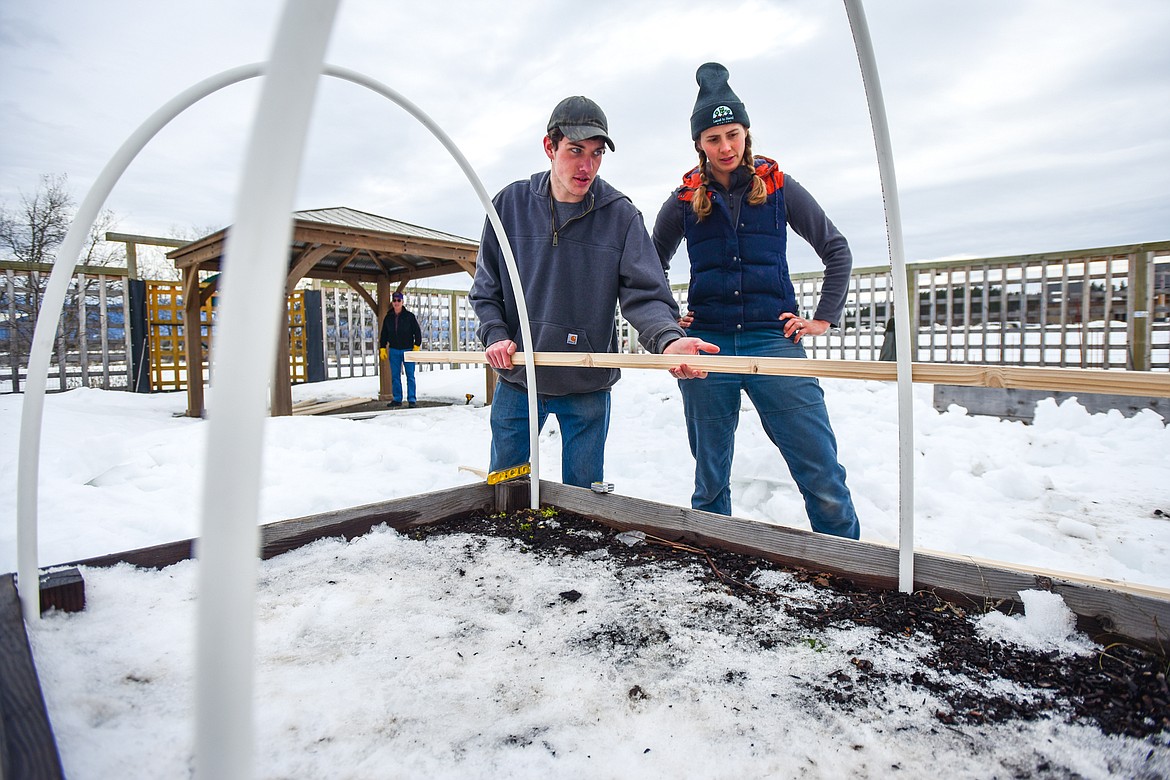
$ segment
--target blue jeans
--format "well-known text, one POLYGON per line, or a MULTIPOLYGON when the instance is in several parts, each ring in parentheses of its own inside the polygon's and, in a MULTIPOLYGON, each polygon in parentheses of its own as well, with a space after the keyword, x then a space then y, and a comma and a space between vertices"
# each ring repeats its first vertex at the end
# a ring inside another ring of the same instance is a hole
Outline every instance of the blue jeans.
MULTIPOLYGON (((731 514, 730 476, 741 403, 741 391, 746 391, 770 440, 778 447, 803 497, 813 531, 855 539, 859 538, 859 525, 849 490, 845 483, 845 470, 838 462, 836 440, 829 421, 821 387, 814 377, 711 373, 704 379, 679 380, 690 446, 697 463, 692 508, 727 515, 731 514)), ((805 357, 805 350, 777 330, 754 330, 738 334, 694 330, 688 334, 720 346, 720 356, 805 357)))
MULTIPOLYGON (((562 483, 589 489, 592 482, 604 480, 604 449, 609 426, 611 393, 607 389, 590 393, 555 396, 538 395, 538 427, 542 429, 549 414, 555 414, 560 424, 562 443, 562 483)), ((490 469, 494 471, 528 462, 530 455, 527 390, 498 379, 491 407, 491 439, 490 469)))
POLYGON ((401 375, 404 368, 407 381, 407 399, 409 403, 416 403, 415 363, 404 361, 405 350, 388 348, 390 360, 393 402, 402 403, 403 397, 401 375))

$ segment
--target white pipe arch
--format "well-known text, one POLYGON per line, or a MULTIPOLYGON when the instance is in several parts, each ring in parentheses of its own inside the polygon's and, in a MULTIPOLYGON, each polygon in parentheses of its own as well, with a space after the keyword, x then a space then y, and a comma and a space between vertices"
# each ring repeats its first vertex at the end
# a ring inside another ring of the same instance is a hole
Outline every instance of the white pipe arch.
MULTIPOLYGON (((18 584, 38 582, 37 521, 39 462, 44 402, 53 337, 73 269, 89 232, 114 186, 150 140, 181 113, 205 98, 229 86, 264 75, 266 63, 254 63, 233 68, 210 77, 184 91, 158 109, 122 145, 100 173, 82 203, 61 246, 44 295, 34 333, 22 410, 17 477, 18 584)), ((516 297, 524 344, 532 344, 527 308, 511 248, 490 196, 467 159, 444 131, 420 108, 392 88, 358 72, 326 63, 321 73, 362 86, 395 102, 422 123, 438 139, 461 167, 484 207, 490 223, 500 243, 516 297)), ((531 360, 524 362, 529 391, 531 467, 531 508, 539 508, 539 462, 535 368, 531 360)), ((39 588, 18 587, 25 616, 31 618, 39 615, 39 588)))

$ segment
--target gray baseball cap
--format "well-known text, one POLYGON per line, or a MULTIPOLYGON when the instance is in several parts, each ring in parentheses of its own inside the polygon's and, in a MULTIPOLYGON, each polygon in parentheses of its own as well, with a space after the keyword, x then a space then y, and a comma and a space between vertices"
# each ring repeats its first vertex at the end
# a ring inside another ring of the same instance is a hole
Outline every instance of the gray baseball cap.
POLYGON ((603 111, 594 101, 582 96, 570 96, 561 101, 553 111, 547 127, 547 132, 558 127, 566 138, 572 141, 580 141, 592 138, 602 138, 611 151, 615 151, 614 143, 608 134, 607 120, 603 111))

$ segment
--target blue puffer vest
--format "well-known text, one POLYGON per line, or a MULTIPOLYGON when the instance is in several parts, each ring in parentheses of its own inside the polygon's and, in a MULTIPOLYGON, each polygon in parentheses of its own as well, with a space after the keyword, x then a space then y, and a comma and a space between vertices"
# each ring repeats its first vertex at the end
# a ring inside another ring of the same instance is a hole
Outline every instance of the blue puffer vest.
POLYGON ((691 207, 694 191, 701 184, 698 167, 688 173, 678 191, 678 199, 684 202, 684 227, 690 263, 688 307, 696 315, 692 328, 729 332, 784 327, 779 318, 780 312, 797 312, 796 299, 786 260, 786 216, 783 192, 784 175, 773 160, 763 157, 754 157, 756 172, 763 179, 768 194, 764 203, 753 207, 746 200, 749 190, 739 194, 744 200, 740 209, 738 230, 733 225, 727 196, 713 187, 707 187, 713 211, 700 223, 691 207))

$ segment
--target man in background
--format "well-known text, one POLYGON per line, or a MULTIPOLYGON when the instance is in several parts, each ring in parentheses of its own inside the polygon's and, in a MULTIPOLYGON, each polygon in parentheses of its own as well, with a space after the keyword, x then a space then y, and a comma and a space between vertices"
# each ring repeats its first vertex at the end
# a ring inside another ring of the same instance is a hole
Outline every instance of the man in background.
POLYGON ((392 382, 392 400, 388 405, 392 407, 401 407, 403 399, 403 392, 401 374, 405 368, 407 390, 407 401, 410 408, 417 407, 415 372, 415 364, 404 360, 405 351, 420 350, 422 341, 421 329, 414 314, 405 308, 403 294, 395 291, 392 296, 392 309, 383 320, 380 333, 380 356, 382 360, 389 360, 392 382))

